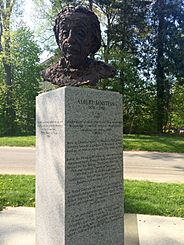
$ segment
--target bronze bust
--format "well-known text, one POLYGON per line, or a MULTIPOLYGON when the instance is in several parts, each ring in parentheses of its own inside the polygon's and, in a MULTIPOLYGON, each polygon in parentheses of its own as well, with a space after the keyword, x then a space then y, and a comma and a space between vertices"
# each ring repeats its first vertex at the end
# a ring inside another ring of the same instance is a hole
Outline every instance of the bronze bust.
POLYGON ((79 86, 85 84, 89 84, 94 85, 102 78, 115 77, 116 71, 112 66, 100 61, 97 61, 88 57, 91 54, 95 54, 99 49, 101 45, 101 37, 100 24, 97 17, 94 13, 83 7, 80 6, 75 8, 73 7, 69 7, 64 10, 57 15, 55 22, 54 31, 56 40, 59 47, 62 53, 62 57, 59 63, 52 65, 43 72, 43 76, 45 80, 57 85, 61 87, 69 85, 74 86, 79 86))

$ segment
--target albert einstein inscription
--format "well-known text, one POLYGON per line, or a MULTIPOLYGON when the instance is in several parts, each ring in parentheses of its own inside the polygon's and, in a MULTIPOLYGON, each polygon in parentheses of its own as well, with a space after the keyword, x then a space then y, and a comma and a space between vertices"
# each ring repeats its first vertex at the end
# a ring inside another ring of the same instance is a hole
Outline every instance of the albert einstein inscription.
POLYGON ((61 131, 61 130, 63 127, 63 121, 61 120, 56 120, 54 121, 37 121, 37 130, 41 132, 40 133, 41 135, 49 137, 59 135, 61 131))
POLYGON ((66 200, 67 213, 69 218, 66 224, 68 233, 66 233, 68 241, 73 242, 81 236, 85 237, 100 233, 105 234, 100 238, 96 244, 111 244, 116 245, 119 243, 106 243, 108 238, 104 239, 106 233, 113 228, 120 227, 123 219, 122 194, 123 190, 122 177, 122 129, 121 106, 120 100, 115 99, 107 96, 99 98, 83 95, 78 98, 75 96, 72 101, 68 101, 68 109, 66 111, 70 109, 70 113, 66 118, 66 170, 68 174, 68 178, 66 184, 68 190, 66 200), (79 210, 74 213, 73 210, 79 210))

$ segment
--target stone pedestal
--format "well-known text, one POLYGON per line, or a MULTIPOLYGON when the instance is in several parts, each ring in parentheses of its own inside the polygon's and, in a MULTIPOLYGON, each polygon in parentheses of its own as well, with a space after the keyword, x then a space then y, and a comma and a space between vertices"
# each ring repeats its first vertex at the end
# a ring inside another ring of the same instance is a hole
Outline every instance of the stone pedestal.
POLYGON ((122 191, 123 187, 122 170, 122 98, 119 93, 95 90, 86 88, 66 87, 41 94, 37 98, 37 128, 36 145, 37 149, 36 186, 36 245, 123 245, 123 198, 122 191))

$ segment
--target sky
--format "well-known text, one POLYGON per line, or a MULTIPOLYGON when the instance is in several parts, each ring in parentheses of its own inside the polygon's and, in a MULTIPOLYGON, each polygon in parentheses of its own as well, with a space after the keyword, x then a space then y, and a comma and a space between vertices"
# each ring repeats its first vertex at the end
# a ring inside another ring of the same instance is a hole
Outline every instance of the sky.
POLYGON ((34 10, 34 5, 32 0, 25 0, 24 13, 24 20, 27 25, 32 29, 34 25, 34 23, 32 17, 34 10))
MULTIPOLYGON (((25 5, 24 8, 23 19, 27 26, 30 27, 31 30, 34 30, 36 25, 34 18, 34 12, 35 12, 34 10, 35 6, 32 0, 25 0, 24 5, 25 5)), ((50 57, 52 55, 49 52, 45 51, 40 55, 40 61, 42 62, 50 57)))

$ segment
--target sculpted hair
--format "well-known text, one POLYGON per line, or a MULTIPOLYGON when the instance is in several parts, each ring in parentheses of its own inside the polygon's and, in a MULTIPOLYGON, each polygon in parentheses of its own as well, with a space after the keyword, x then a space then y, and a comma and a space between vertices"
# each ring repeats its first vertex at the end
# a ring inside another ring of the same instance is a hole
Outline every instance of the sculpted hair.
POLYGON ((100 24, 98 19, 96 15, 91 11, 85 8, 85 7, 80 6, 78 7, 68 7, 66 8, 58 14, 55 20, 54 31, 56 42, 60 48, 61 36, 60 34, 64 24, 67 20, 68 19, 72 18, 72 15, 76 15, 83 20, 85 14, 86 22, 87 23, 89 23, 91 32, 92 34, 92 38, 91 42, 92 42, 91 46, 91 50, 90 52, 91 54, 95 54, 99 49, 101 45, 101 35, 100 24), (81 13, 81 18, 80 16, 81 13))

